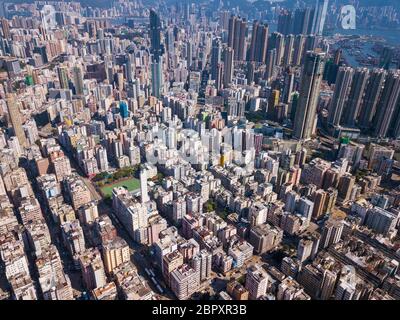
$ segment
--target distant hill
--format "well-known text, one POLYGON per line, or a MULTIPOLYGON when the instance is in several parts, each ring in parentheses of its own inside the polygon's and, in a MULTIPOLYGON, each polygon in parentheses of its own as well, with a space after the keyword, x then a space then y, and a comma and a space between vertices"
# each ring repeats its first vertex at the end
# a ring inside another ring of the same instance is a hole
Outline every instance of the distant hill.
POLYGON ((78 3, 79 1, 82 5, 94 7, 110 7, 112 3, 112 1, 108 0, 79 0, 78 3))

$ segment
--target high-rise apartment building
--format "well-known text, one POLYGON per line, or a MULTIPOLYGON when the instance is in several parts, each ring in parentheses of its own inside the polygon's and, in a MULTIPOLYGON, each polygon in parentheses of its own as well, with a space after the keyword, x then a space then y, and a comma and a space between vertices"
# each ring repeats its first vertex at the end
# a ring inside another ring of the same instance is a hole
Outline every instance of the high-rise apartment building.
POLYGON ((384 138, 389 135, 392 137, 398 137, 400 134, 400 118, 398 115, 398 105, 400 94, 400 70, 392 70, 388 72, 388 73, 380 100, 377 106, 377 110, 380 112, 376 112, 375 121, 375 128, 374 132, 375 136, 384 138))
POLYGON ((175 270, 182 265, 183 265, 184 261, 183 255, 177 250, 174 251, 169 253, 168 253, 163 257, 162 270, 163 276, 166 283, 170 284, 171 277, 171 273, 175 270))
POLYGON ((147 186, 147 174, 146 170, 141 170, 140 173, 140 184, 141 196, 141 200, 142 204, 143 204, 149 201, 148 191, 147 186))
POLYGON ((339 180, 338 189, 338 196, 340 200, 344 203, 350 200, 350 196, 352 192, 355 182, 355 177, 349 173, 346 174, 341 176, 339 180))
POLYGON ((102 253, 106 272, 110 274, 116 268, 120 265, 125 262, 130 261, 130 250, 128 245, 124 239, 118 237, 118 238, 108 241, 102 244, 102 253))
POLYGON ((316 4, 315 6, 313 20, 311 33, 314 34, 318 35, 322 35, 323 33, 325 22, 327 16, 328 2, 330 0, 316 0, 316 4))
POLYGON ((234 52, 234 60, 241 60, 239 61, 245 60, 246 46, 246 41, 247 29, 248 29, 246 20, 242 18, 235 16, 231 16, 229 21, 228 40, 228 47, 232 48, 234 52))
POLYGON ((346 107, 344 108, 345 112, 342 116, 343 124, 347 126, 354 126, 358 118, 360 111, 366 86, 368 82, 369 72, 369 68, 357 68, 354 72, 352 83, 348 97, 346 107))
POLYGON ((83 281, 87 290, 92 290, 104 286, 106 283, 106 276, 104 271, 104 267, 99 250, 96 248, 90 248, 81 253, 79 259, 80 267, 82 274, 83 281))
POLYGON ((338 73, 337 78, 335 84, 335 90, 332 99, 329 112, 329 123, 333 126, 337 126, 340 124, 343 111, 346 104, 348 95, 350 88, 353 76, 354 70, 350 67, 340 67, 338 73))
POLYGON ((253 227, 250 231, 250 237, 249 241, 251 245, 253 245, 255 251, 259 254, 261 254, 273 249, 280 244, 283 236, 283 232, 280 228, 272 226, 268 224, 264 224, 253 227))
POLYGON ((294 35, 290 34, 285 37, 285 45, 283 57, 282 62, 283 66, 290 66, 292 63, 294 47, 294 42, 295 38, 294 35))
POLYGON ((59 66, 57 70, 58 74, 59 82, 61 90, 62 89, 67 89, 69 88, 68 77, 68 72, 67 67, 61 66, 59 66))
POLYGON ((224 87, 228 87, 232 83, 233 77, 234 66, 233 62, 234 56, 234 51, 231 47, 227 47, 224 51, 224 77, 223 81, 224 87))
POLYGON ((252 35, 249 53, 249 61, 254 61, 262 63, 265 63, 267 47, 268 45, 268 34, 269 28, 267 24, 262 24, 258 21, 254 21, 253 26, 252 35))
POLYGON ((10 93, 6 95, 6 99, 8 110, 9 115, 11 123, 14 133, 18 140, 20 145, 23 146, 27 146, 28 143, 23 129, 22 124, 21 114, 18 106, 16 94, 10 93))
POLYGON ((151 80, 152 95, 158 98, 160 98, 163 90, 163 79, 162 60, 162 56, 157 57, 156 55, 153 55, 153 61, 151 64, 151 76, 152 82, 151 80))
POLYGON ((171 273, 171 288, 174 293, 179 300, 186 300, 190 298, 192 294, 198 290, 200 284, 199 281, 200 278, 197 272, 186 264, 179 267, 171 273))
POLYGON ((282 34, 287 35, 291 33, 293 29, 293 15, 291 11, 289 10, 281 10, 278 17, 278 22, 277 31, 282 34))
POLYGON ((323 73, 325 57, 325 53, 307 52, 303 69, 299 99, 296 110, 293 133, 294 137, 298 139, 309 139, 313 133, 316 121, 316 111, 323 73))
POLYGON ((200 282, 204 281, 210 278, 211 276, 212 259, 212 255, 207 250, 203 249, 193 257, 190 263, 191 265, 194 269, 199 274, 200 282))
POLYGON ((254 300, 256 300, 266 294, 267 289, 268 285, 269 276, 268 275, 261 267, 252 265, 247 271, 246 278, 246 282, 245 286, 249 293, 249 299, 254 300))
POLYGON ((84 91, 83 74, 81 67, 77 65, 73 69, 73 80, 75 88, 75 91, 77 95, 83 95, 84 91))
POLYGON ((342 220, 333 218, 330 218, 330 219, 326 221, 322 229, 321 236, 320 244, 320 248, 327 248, 327 247, 340 241, 342 234, 344 225, 342 220))
POLYGON ((277 64, 276 58, 277 56, 275 47, 274 49, 268 50, 266 60, 266 68, 264 78, 266 80, 269 82, 273 76, 274 74, 274 69, 277 64))
POLYGON ((218 78, 218 68, 222 60, 222 44, 220 39, 218 38, 214 38, 212 43, 211 56, 211 79, 213 80, 217 80, 218 78))
POLYGON ((358 121, 358 125, 361 129, 366 130, 371 128, 376 111, 379 100, 382 93, 382 89, 384 84, 386 75, 386 71, 382 69, 374 69, 370 71, 370 74, 361 106, 360 113, 358 121))
POLYGON ((153 55, 155 64, 156 63, 158 63, 160 58, 162 54, 161 39, 161 34, 162 24, 158 13, 156 13, 152 8, 150 11, 150 27, 149 32, 151 44, 151 51, 153 55))

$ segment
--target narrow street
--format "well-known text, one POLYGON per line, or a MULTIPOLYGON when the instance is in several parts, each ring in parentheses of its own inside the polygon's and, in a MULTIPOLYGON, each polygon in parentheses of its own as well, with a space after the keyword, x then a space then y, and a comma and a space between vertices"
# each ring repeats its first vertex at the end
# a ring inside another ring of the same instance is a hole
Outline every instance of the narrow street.
POLYGON ((82 179, 90 191, 92 199, 98 201, 98 207, 99 215, 108 215, 117 230, 117 234, 126 241, 131 249, 131 258, 138 271, 139 275, 144 277, 151 288, 157 295, 161 299, 174 299, 175 297, 171 290, 164 284, 162 273, 152 265, 151 257, 146 256, 146 247, 135 242, 130 236, 113 212, 113 209, 105 203, 102 197, 96 189, 92 182, 88 178, 84 177, 83 173, 76 161, 74 157, 63 148, 65 155, 67 155, 70 161, 74 172, 76 172, 82 179), (145 271, 145 268, 152 268, 156 275, 156 279, 164 291, 162 295, 151 280, 151 279, 145 271))

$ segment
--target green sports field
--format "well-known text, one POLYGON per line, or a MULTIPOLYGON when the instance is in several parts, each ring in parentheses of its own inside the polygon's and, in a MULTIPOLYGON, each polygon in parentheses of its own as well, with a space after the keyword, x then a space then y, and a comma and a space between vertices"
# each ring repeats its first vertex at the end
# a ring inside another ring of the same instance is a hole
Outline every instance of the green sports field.
POLYGON ((131 179, 124 180, 111 184, 106 185, 101 188, 101 193, 102 193, 104 197, 111 197, 113 188, 117 187, 122 186, 126 187, 129 191, 133 191, 139 189, 140 187, 140 182, 139 180, 135 178, 131 178, 131 179))

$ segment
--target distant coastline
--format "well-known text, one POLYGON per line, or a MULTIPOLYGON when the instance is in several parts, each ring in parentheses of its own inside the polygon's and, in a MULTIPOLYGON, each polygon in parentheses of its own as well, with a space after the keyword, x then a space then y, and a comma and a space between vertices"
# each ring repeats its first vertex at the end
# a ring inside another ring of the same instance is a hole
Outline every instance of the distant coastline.
POLYGON ((337 28, 337 29, 332 30, 332 34, 353 35, 364 36, 368 35, 385 39, 387 43, 391 45, 397 46, 399 45, 400 33, 400 29, 391 30, 388 33, 389 29, 367 29, 357 28, 354 30, 346 30, 337 28))

